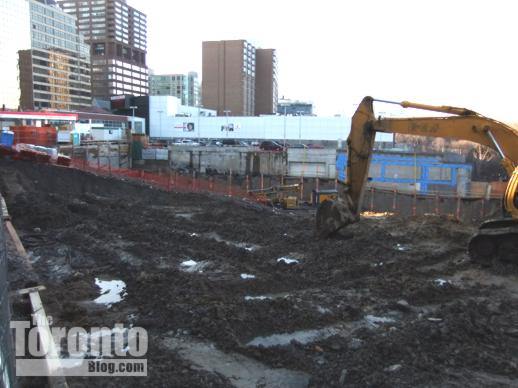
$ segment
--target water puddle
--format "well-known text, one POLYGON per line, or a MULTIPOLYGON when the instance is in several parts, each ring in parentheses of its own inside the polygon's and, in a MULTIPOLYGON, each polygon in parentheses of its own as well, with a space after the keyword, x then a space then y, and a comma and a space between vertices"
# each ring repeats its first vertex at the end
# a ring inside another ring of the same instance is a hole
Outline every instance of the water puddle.
POLYGON ((245 301, 257 301, 255 300, 261 301, 268 300, 272 300, 272 298, 267 296, 246 296, 244 297, 245 301))
POLYGON ((275 334, 268 336, 260 336, 255 338, 246 344, 248 346, 261 346, 265 347, 284 346, 289 345, 293 340, 302 344, 306 344, 325 339, 341 333, 341 330, 337 327, 327 327, 327 328, 297 331, 292 333, 275 334))
POLYGON ((217 242, 223 242, 228 245, 247 250, 247 251, 251 252, 261 248, 260 246, 252 244, 241 242, 235 242, 223 239, 223 238, 216 233, 215 232, 212 232, 204 234, 204 237, 215 240, 217 242))
POLYGON ((443 279, 438 278, 440 279, 436 279, 432 282, 438 287, 444 287, 451 284, 450 281, 443 279))
POLYGON ((277 294, 269 294, 254 296, 245 296, 244 299, 246 301, 262 301, 286 298, 290 297, 292 295, 289 293, 279 293, 277 294))
POLYGON ((180 269, 185 272, 193 273, 197 272, 198 273, 203 273, 204 268, 208 267, 209 262, 205 261, 197 262, 191 259, 189 260, 183 261, 180 265, 180 269))
POLYGON ((380 317, 372 315, 368 315, 364 317, 365 321, 371 326, 376 328, 383 324, 394 323, 395 323, 395 319, 387 317, 380 317))
POLYGON ((95 280, 95 284, 101 289, 99 298, 95 299, 95 303, 107 305, 106 306, 110 308, 112 304, 120 302, 127 294, 125 290, 126 286, 125 282, 121 280, 110 280, 108 281, 97 278, 95 280))
POLYGON ((177 217, 186 219, 191 220, 193 218, 194 214, 195 213, 176 213, 175 216, 177 217))
POLYGON ((250 279, 255 279, 256 277, 255 275, 247 274, 242 274, 240 275, 241 279, 247 280, 250 279))
POLYGON ((331 314, 332 312, 332 310, 331 309, 320 306, 317 306, 317 311, 321 314, 325 315, 326 314, 331 314))
POLYGON ((282 257, 277 259, 277 263, 282 263, 290 265, 293 264, 298 264, 301 262, 297 259, 296 259, 289 257, 282 257))
POLYGON ((280 368, 273 368, 245 356, 235 353, 225 353, 217 349, 213 344, 185 338, 182 339, 169 337, 164 339, 163 344, 166 348, 174 352, 184 359, 192 363, 192 368, 198 370, 203 370, 210 373, 217 373, 229 379, 232 385, 238 388, 266 387, 301 388, 308 387, 310 376, 303 372, 280 368))
POLYGON ((402 252, 406 251, 410 251, 412 248, 412 246, 408 244, 399 244, 399 243, 393 248, 395 249, 402 252))
MULTIPOLYGON (((255 337, 245 345, 252 347, 262 346, 263 347, 286 346, 293 341, 303 344, 307 344, 318 341, 323 340, 336 335, 343 337, 349 337, 358 329, 363 328, 376 329, 382 324, 392 323, 396 321, 392 318, 378 317, 371 315, 367 315, 361 320, 349 322, 317 329, 302 330, 290 333, 282 333, 255 337)), ((323 309, 322 313, 327 313, 327 309, 323 309)))
POLYGON ((143 265, 143 264, 142 260, 127 252, 123 251, 119 252, 119 257, 121 261, 130 265, 133 266, 139 267, 143 265))

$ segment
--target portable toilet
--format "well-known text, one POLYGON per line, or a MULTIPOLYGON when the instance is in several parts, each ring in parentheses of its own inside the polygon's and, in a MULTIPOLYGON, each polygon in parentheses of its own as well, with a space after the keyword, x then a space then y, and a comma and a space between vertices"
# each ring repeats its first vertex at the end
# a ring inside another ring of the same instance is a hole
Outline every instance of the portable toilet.
POLYGON ((80 145, 80 133, 78 132, 72 132, 71 135, 72 144, 75 145, 80 145))
POLYGON ((13 145, 14 139, 14 132, 7 130, 2 130, 1 134, 0 143, 1 144, 9 147, 13 145))

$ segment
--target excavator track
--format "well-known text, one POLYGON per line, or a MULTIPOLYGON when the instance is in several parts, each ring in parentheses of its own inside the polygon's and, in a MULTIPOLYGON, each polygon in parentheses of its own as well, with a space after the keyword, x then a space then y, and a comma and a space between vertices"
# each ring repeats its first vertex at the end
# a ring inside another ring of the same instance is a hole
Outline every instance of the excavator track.
POLYGON ((470 241, 468 247, 468 252, 471 259, 485 266, 490 266, 496 260, 505 263, 511 263, 518 264, 518 220, 514 219, 503 219, 497 220, 487 221, 480 226, 479 231, 470 241))

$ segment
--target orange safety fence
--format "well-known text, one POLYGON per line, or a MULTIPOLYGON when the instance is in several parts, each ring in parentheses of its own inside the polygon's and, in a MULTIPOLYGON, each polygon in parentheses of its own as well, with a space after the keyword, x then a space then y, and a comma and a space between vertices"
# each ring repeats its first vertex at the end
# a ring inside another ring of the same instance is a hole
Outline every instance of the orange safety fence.
POLYGON ((143 182, 153 187, 159 188, 167 191, 212 193, 243 198, 246 197, 252 200, 258 200, 255 196, 249 193, 239 185, 234 183, 232 175, 228 175, 225 181, 209 176, 200 176, 196 174, 188 175, 181 174, 175 171, 161 172, 150 172, 139 169, 120 168, 109 165, 101 165, 97 163, 90 163, 83 159, 72 159, 71 167, 100 175, 118 177, 143 182))

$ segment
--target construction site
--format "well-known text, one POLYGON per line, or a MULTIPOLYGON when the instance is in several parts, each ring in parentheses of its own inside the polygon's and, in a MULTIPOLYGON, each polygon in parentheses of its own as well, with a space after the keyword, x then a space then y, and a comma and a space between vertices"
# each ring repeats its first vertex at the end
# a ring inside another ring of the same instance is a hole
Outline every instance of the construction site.
MULTIPOLYGON (((12 153, 0 158, 0 192, 4 201, 2 205, 7 276, 2 281, 10 292, 2 301, 3 311, 11 310, 11 321, 24 321, 45 313, 45 327, 118 328, 125 333, 138 326, 147 332, 145 377, 68 375, 66 362, 52 378, 27 374, 16 382, 19 386, 128 387, 492 387, 515 386, 518 375, 518 268, 515 263, 517 234, 509 219, 479 230, 480 221, 501 217, 502 206, 515 217, 516 195, 516 132, 490 119, 459 114, 460 120, 445 123, 447 128, 459 126, 462 136, 501 151, 511 176, 506 193, 494 198, 443 197, 417 194, 399 197, 396 190, 384 191, 376 197, 373 189, 365 189, 370 158, 359 158, 361 146, 371 151, 375 137, 365 140, 365 119, 373 99, 366 98, 353 118, 347 153, 349 157, 346 181, 311 182, 312 201, 301 186, 309 184, 303 179, 263 182, 230 174, 202 179, 195 174, 114 168, 109 164, 64 158, 60 164, 12 153), (479 125, 495 125, 476 137, 469 132, 479 125)), ((67 343, 50 341, 56 359, 68 359, 67 343)), ((109 361, 109 355, 95 354, 87 347, 83 359, 109 361)), ((387 123, 372 120, 373 133, 387 123)), ((9 331, 2 330, 0 340, 7 340, 9 331)), ((125 348, 133 346, 127 333, 125 348)), ((432 126, 420 125, 420 134, 432 126)), ((397 120, 390 129, 397 133, 397 120)))

